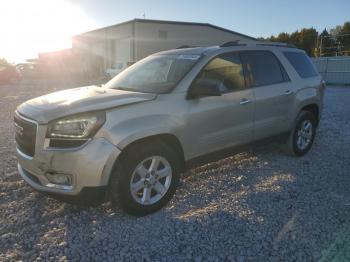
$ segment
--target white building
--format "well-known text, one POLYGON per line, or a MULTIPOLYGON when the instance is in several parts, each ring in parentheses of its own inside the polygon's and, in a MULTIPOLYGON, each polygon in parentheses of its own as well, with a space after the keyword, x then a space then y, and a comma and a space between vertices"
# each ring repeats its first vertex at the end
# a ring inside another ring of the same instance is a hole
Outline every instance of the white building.
POLYGON ((85 65, 95 68, 95 70, 101 70, 102 73, 109 68, 123 69, 130 64, 139 60, 153 53, 166 50, 177 48, 181 46, 206 46, 219 45, 229 41, 241 40, 246 42, 256 40, 255 38, 207 23, 200 23, 182 22, 139 19, 136 19, 126 22, 87 32, 73 37, 73 52, 84 54, 85 60, 85 65))

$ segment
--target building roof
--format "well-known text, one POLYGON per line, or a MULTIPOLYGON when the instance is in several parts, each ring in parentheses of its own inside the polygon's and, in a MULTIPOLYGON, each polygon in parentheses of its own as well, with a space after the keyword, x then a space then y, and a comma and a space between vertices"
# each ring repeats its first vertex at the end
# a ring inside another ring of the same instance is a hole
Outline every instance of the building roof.
POLYGON ((142 23, 150 23, 169 24, 184 25, 201 26, 210 27, 219 30, 229 33, 241 36, 253 40, 257 40, 256 38, 234 31, 208 23, 192 22, 172 21, 162 20, 142 19, 135 18, 135 19, 120 23, 101 28, 95 29, 81 34, 96 32, 94 31, 104 30, 112 27, 119 26, 125 24, 137 22, 142 23))

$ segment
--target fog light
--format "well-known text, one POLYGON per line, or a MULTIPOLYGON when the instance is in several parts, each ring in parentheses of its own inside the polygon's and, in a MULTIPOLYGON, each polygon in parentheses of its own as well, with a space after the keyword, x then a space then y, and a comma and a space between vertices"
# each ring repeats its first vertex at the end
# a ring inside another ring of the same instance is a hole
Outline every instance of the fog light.
POLYGON ((70 186, 72 183, 72 179, 71 175, 67 174, 57 173, 46 173, 46 177, 49 181, 49 182, 53 184, 60 185, 70 186))

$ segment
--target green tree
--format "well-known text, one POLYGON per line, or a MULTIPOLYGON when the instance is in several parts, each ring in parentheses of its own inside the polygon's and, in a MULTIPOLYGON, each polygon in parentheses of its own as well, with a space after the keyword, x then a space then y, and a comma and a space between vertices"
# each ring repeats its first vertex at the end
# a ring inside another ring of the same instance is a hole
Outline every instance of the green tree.
POLYGON ((284 32, 280 33, 277 37, 277 41, 280 42, 286 43, 290 43, 290 35, 287 33, 284 32))
POLYGON ((313 28, 305 28, 300 31, 296 31, 291 34, 285 33, 286 32, 281 33, 276 37, 272 36, 268 38, 265 39, 268 41, 273 41, 286 43, 294 45, 299 48, 304 49, 310 56, 313 55, 317 45, 318 32, 313 28))
POLYGON ((339 25, 333 28, 331 28, 328 32, 325 28, 319 36, 318 32, 313 28, 305 28, 296 31, 290 34, 283 32, 275 36, 271 35, 270 37, 264 38, 260 38, 267 41, 271 41, 282 42, 294 45, 299 48, 305 50, 309 56, 316 56, 320 55, 324 56, 343 55, 350 55, 350 22, 346 22, 341 26, 339 25), (321 43, 322 41, 322 50, 320 50, 321 43), (319 52, 322 51, 322 54, 319 52))
POLYGON ((299 42, 297 46, 302 49, 306 51, 310 57, 311 56, 314 55, 314 51, 317 46, 317 43, 318 35, 317 31, 313 28, 305 29, 305 28, 301 30, 299 34, 299 42))
POLYGON ((293 32, 290 36, 290 44, 292 44, 298 47, 299 47, 299 43, 300 35, 299 31, 297 31, 293 32))

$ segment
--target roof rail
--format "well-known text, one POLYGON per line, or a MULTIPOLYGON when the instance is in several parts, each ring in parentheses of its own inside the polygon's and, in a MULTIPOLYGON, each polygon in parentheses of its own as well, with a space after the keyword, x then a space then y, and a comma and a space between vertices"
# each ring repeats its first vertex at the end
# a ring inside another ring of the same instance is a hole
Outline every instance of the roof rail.
POLYGON ((265 41, 267 42, 261 41, 263 42, 257 42, 256 45, 265 46, 270 46, 283 47, 292 48, 296 48, 296 46, 291 44, 279 42, 271 42, 265 41))
POLYGON ((221 47, 225 47, 238 46, 243 46, 247 45, 244 43, 240 43, 240 41, 238 40, 234 40, 236 41, 230 41, 225 43, 219 46, 221 47))

